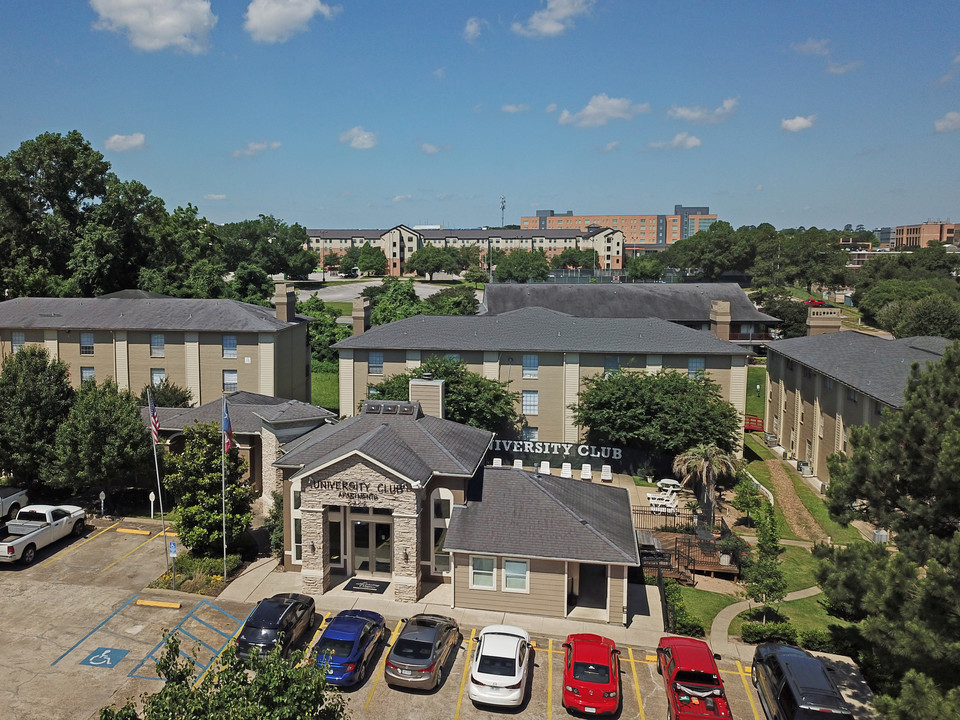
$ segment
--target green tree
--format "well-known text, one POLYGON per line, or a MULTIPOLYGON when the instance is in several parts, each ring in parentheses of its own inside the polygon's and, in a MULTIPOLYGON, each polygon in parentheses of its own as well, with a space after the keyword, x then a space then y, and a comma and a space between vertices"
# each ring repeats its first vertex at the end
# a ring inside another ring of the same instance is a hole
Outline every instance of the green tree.
POLYGON ((628 258, 626 269, 628 278, 633 281, 639 281, 658 280, 662 276, 663 270, 663 266, 661 260, 655 256, 649 255, 643 255, 628 258))
POLYGON ((147 394, 148 389, 152 395, 155 406, 170 408, 187 408, 193 406, 193 396, 190 390, 179 386, 165 378, 155 385, 147 384, 142 389, 137 402, 142 408, 149 405, 147 394))
POLYGON ((661 260, 665 266, 694 271, 703 281, 717 281, 723 272, 745 272, 752 265, 756 250, 754 242, 753 228, 745 228, 735 231, 729 223, 722 221, 716 221, 708 228, 673 244, 662 255, 661 260))
POLYGON ((358 266, 360 257, 361 248, 355 245, 350 247, 340 256, 338 268, 341 272, 346 271, 358 266))
POLYGON ((338 253, 333 251, 329 251, 323 254, 322 263, 324 268, 339 267, 341 260, 341 255, 338 253))
POLYGON ((722 450, 714 444, 706 444, 702 443, 694 446, 676 456, 673 462, 673 471, 680 477, 682 482, 694 485, 701 505, 704 509, 704 516, 708 525, 712 527, 714 520, 716 485, 718 477, 735 474, 739 465, 737 459, 729 453, 722 450))
POLYGON ((274 290, 274 283, 270 276, 259 266, 243 260, 236 269, 233 277, 227 284, 229 296, 233 299, 243 302, 265 306, 269 306, 274 290))
POLYGON ((45 348, 28 345, 3 359, 0 369, 0 467, 11 475, 15 484, 26 486, 49 476, 55 463, 55 442, 57 429, 67 417, 74 400, 75 393, 69 382, 69 370, 64 362, 51 359, 45 348))
POLYGON ((731 404, 723 399, 718 385, 703 373, 689 378, 686 373, 663 370, 655 374, 623 370, 586 378, 577 403, 571 406, 575 423, 585 429, 588 443, 634 446, 648 454, 676 455, 699 444, 713 444, 725 452, 732 452, 737 445, 741 427, 740 418, 731 404))
POLYGON ((865 291, 858 288, 852 299, 868 322, 876 322, 884 309, 890 304, 914 302, 933 295, 944 295, 955 301, 960 299, 955 280, 940 278, 938 279, 910 280, 898 279, 881 280, 872 284, 865 291))
POLYGON ((509 390, 509 383, 488 379, 467 369, 466 363, 446 356, 434 356, 428 358, 417 368, 408 373, 401 373, 385 379, 382 383, 372 386, 372 396, 387 400, 409 400, 409 382, 411 378, 422 378, 429 373, 434 380, 445 380, 445 417, 450 420, 508 436, 515 434, 519 419, 516 408, 520 394, 509 390))
POLYGON ((539 250, 528 251, 522 250, 515 250, 507 254, 497 265, 494 273, 497 282, 506 282, 512 280, 519 283, 525 283, 532 280, 541 281, 546 279, 549 273, 549 264, 544 253, 539 250))
POLYGON ((279 490, 273 490, 271 494, 272 504, 264 522, 264 528, 268 536, 271 553, 273 557, 282 560, 284 551, 284 524, 283 520, 284 512, 284 502, 283 493, 279 490))
POLYGON ((876 315, 878 327, 890 331, 896 338, 919 336, 939 336, 954 340, 960 339, 960 300, 943 293, 934 293, 913 301, 906 300, 889 302, 876 315))
POLYGON ((386 257, 381 249, 375 248, 367 241, 360 249, 359 256, 356 265, 362 273, 369 275, 381 276, 386 274, 387 266, 387 261, 386 257))
POLYGON ((311 272, 316 264, 316 255, 305 248, 308 240, 305 228, 297 224, 289 225, 271 216, 261 215, 256 219, 224 224, 216 231, 222 243, 225 264, 228 270, 236 271, 244 262, 259 267, 268 275, 282 274, 293 275, 305 275, 311 272))
POLYGON ((182 541, 194 555, 212 557, 219 555, 223 547, 223 497, 222 484, 226 484, 226 529, 228 546, 232 546, 250 526, 252 518, 251 508, 253 489, 241 479, 247 463, 239 457, 236 444, 228 451, 224 460, 222 454, 222 434, 217 423, 197 423, 184 429, 185 447, 182 454, 170 454, 166 461, 169 471, 164 478, 165 485, 173 496, 179 512, 176 527, 182 541), (221 470, 225 463, 225 481, 221 470))
POLYGON ((392 280, 383 284, 384 291, 377 296, 372 305, 370 323, 375 326, 381 325, 421 314, 423 305, 417 296, 412 280, 392 280))
POLYGON ((479 302, 473 289, 468 285, 456 285, 445 289, 426 298, 422 303, 422 313, 433 315, 475 315, 479 307, 479 302))
POLYGON ((489 282, 490 279, 487 271, 477 265, 468 268, 463 275, 463 282, 477 286, 489 282))
POLYGON ((788 295, 778 293, 765 297, 762 307, 763 312, 781 320, 779 327, 782 339, 806 336, 808 331, 806 323, 808 315, 808 307, 802 303, 797 301, 788 295))
POLYGON ((338 353, 331 346, 351 335, 351 328, 347 325, 337 322, 339 316, 337 312, 328 306, 314 293, 308 300, 297 303, 297 312, 314 318, 308 326, 308 333, 311 350, 312 363, 315 371, 322 369, 331 372, 338 372, 338 353))
POLYGON ((783 549, 781 545, 774 513, 771 505, 764 502, 756 516, 758 540, 751 560, 745 568, 743 580, 746 586, 746 593, 749 598, 762 604, 764 609, 763 622, 766 623, 766 611, 770 604, 779 604, 786 596, 786 583, 780 559, 783 549))
POLYGON ((143 423, 137 398, 129 391, 119 389, 114 380, 109 378, 99 385, 92 381, 82 383, 67 417, 57 430, 55 443, 56 461, 48 481, 49 485, 78 492, 90 488, 101 488, 110 496, 112 488, 136 486, 149 481, 152 467, 151 436, 143 423))
POLYGON ((743 476, 734 488, 735 496, 731 503, 733 507, 745 514, 747 523, 752 526, 754 522, 753 516, 766 501, 764 495, 755 483, 747 477, 743 476))
POLYGON ((454 274, 460 270, 458 259, 444 249, 430 244, 426 244, 411 255, 406 262, 406 269, 421 276, 426 276, 428 280, 432 280, 432 276, 438 272, 454 274))
POLYGON ((348 717, 345 696, 330 689, 323 672, 318 672, 314 662, 301 662, 302 651, 294 651, 289 660, 276 650, 243 663, 236 655, 235 647, 231 642, 198 683, 195 676, 197 663, 181 651, 179 635, 171 632, 156 664, 158 674, 165 681, 158 692, 142 694, 137 703, 130 699, 121 708, 105 707, 100 710, 100 720, 206 720, 217 717, 233 720, 337 720, 348 717))

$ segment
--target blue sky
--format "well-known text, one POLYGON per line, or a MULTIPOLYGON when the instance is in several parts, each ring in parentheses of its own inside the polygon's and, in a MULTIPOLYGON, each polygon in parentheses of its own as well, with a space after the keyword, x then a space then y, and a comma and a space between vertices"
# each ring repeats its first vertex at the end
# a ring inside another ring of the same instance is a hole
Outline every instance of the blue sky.
POLYGON ((705 205, 736 226, 769 222, 778 227, 912 224, 936 217, 960 222, 960 37, 960 4, 953 2, 831 2, 583 0, 342 0, 328 3, 315 0, 2 0, 0 12, 0 155, 43 132, 78 130, 106 156, 121 179, 142 181, 172 209, 193 202, 210 221, 227 222, 268 214, 313 228, 388 228, 401 223, 463 228, 500 224, 499 197, 505 195, 508 224, 541 208, 585 214, 671 214, 674 204, 705 205))

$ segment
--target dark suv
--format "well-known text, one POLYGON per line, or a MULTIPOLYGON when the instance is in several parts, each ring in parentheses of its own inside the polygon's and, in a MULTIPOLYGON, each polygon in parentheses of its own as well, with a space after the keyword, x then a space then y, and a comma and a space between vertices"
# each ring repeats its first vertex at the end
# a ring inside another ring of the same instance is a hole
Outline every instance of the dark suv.
POLYGON ((245 622, 237 638, 237 655, 245 660, 255 647, 261 655, 271 652, 279 643, 283 655, 287 656, 294 645, 312 628, 315 612, 315 602, 311 596, 293 593, 283 593, 261 600, 245 622))
POLYGON ((765 643, 758 646, 753 660, 752 679, 767 717, 771 720, 822 720, 827 712, 832 720, 853 720, 853 715, 822 661, 805 651, 798 648, 772 643, 765 643))

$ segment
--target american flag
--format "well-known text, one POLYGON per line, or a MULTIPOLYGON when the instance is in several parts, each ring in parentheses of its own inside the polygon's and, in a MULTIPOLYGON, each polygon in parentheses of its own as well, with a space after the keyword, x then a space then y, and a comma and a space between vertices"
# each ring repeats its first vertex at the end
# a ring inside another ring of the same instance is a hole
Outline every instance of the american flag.
POLYGON ((228 452, 231 448, 233 444, 233 432, 226 400, 224 397, 223 406, 222 429, 224 436, 224 452, 228 452))
POLYGON ((151 423, 151 431, 153 442, 156 445, 159 441, 159 421, 156 408, 151 394, 148 389, 147 393, 151 423))

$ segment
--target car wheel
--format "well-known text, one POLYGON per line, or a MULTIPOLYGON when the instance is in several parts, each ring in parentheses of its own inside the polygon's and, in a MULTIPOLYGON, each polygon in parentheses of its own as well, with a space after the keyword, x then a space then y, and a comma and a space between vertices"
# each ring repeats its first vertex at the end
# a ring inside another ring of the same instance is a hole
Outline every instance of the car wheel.
POLYGON ((9 509, 7 517, 10 520, 15 520, 17 514, 20 508, 20 504, 14 503, 9 509))
POLYGON ((434 687, 438 688, 442 685, 444 676, 444 666, 442 665, 438 668, 437 675, 437 680, 434 687))
POLYGON ((30 565, 34 561, 36 553, 36 549, 34 545, 31 544, 26 546, 23 551, 21 557, 21 563, 25 565, 30 565))
POLYGON ((85 522, 83 519, 79 519, 74 525, 72 529, 72 534, 74 537, 78 537, 82 536, 85 530, 85 522))

